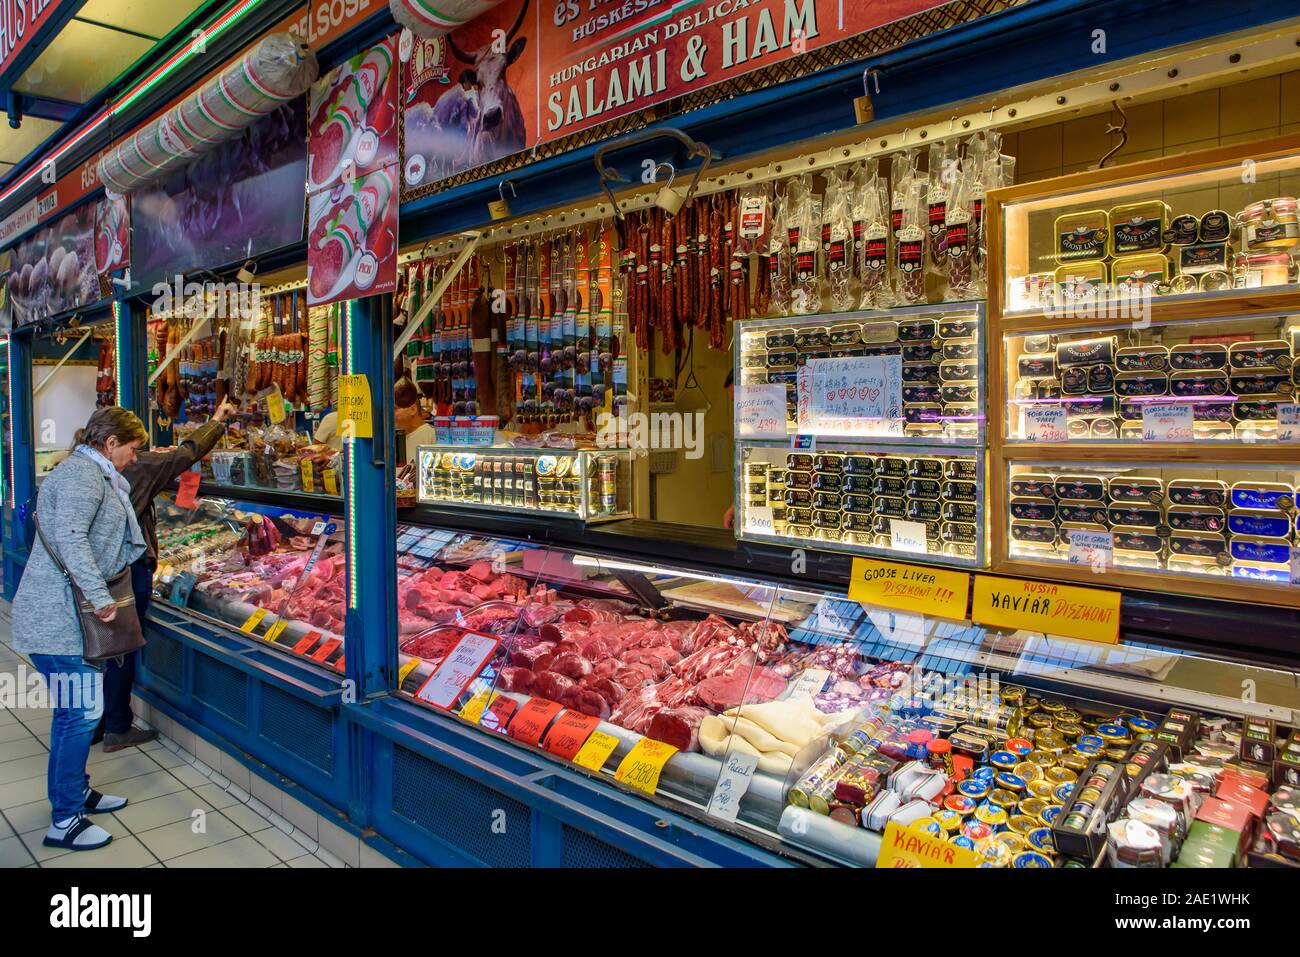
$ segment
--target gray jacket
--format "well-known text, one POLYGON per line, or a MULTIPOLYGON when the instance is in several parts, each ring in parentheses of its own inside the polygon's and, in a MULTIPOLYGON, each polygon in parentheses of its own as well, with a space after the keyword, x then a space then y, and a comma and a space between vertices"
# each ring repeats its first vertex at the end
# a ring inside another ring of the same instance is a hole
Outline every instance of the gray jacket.
MULTIPOLYGON (((106 583, 144 552, 141 547, 131 544, 126 509, 96 462, 76 452, 59 464, 42 483, 36 507, 40 528, 88 600, 98 609, 112 602, 106 583)), ((29 654, 80 656, 83 652, 83 639, 70 587, 37 536, 12 604, 12 633, 14 649, 29 654)))

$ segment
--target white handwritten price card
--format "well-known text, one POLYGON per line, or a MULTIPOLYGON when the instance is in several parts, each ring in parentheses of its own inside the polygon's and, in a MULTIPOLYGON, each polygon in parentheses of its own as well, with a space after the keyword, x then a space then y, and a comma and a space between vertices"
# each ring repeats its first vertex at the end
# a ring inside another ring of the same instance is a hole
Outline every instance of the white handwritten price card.
POLYGON ((1161 404, 1152 403, 1143 407, 1143 440, 1149 442, 1190 442, 1193 438, 1193 411, 1191 403, 1161 404))
POLYGON ((1095 571, 1100 572, 1113 566, 1113 540, 1111 531, 1097 531, 1072 528, 1069 532, 1069 550, 1068 561, 1072 564, 1088 566, 1095 571))
POLYGON ((678 749, 665 743, 646 738, 642 738, 621 761, 615 773, 616 780, 625 785, 648 795, 655 794, 662 769, 666 763, 678 749))
POLYGON ((1278 429, 1278 442, 1300 442, 1300 404, 1290 403, 1280 403, 1277 407, 1279 428, 1278 429))
POLYGON ((746 507, 744 513, 746 531, 764 534, 774 534, 774 522, 773 509, 769 507, 746 507))
POLYGON ((898 551, 904 551, 926 553, 927 549, 927 536, 925 523, 895 519, 890 519, 891 549, 898 551))
POLYGON ((500 643, 498 638, 473 632, 466 632, 458 643, 418 690, 416 696, 440 708, 449 709, 469 684, 476 678, 500 643))
POLYGON ((902 390, 902 361, 899 355, 811 359, 798 371, 797 388, 798 431, 829 435, 874 436, 901 435, 903 431, 902 390))
POLYGON ((1053 405, 1032 406, 1023 410, 1024 422, 1022 433, 1025 441, 1044 443, 1056 443, 1068 441, 1067 416, 1065 408, 1053 405))
POLYGON ((785 439, 787 432, 787 398, 785 385, 779 384, 742 385, 736 388, 735 417, 737 436, 744 438, 766 438, 785 439))
POLYGON ((741 798, 748 789, 757 765, 758 755, 732 751, 726 755, 723 770, 716 784, 707 809, 708 814, 733 823, 737 818, 741 798))

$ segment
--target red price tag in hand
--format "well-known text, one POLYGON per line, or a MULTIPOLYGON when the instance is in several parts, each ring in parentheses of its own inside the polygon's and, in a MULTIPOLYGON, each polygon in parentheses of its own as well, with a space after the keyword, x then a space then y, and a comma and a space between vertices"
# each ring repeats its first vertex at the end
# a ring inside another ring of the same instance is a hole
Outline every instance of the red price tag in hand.
POLYGON ((572 761, 599 723, 599 719, 572 710, 568 710, 555 721, 547 734, 543 746, 548 751, 567 761, 572 761))
POLYGON ((533 745, 537 745, 550 722, 563 708, 559 703, 540 698, 531 698, 518 712, 510 723, 507 733, 512 737, 533 745))
POLYGON ((197 493, 200 482, 200 474, 188 470, 180 476, 179 483, 179 490, 175 498, 175 503, 178 507, 189 510, 195 507, 197 493))

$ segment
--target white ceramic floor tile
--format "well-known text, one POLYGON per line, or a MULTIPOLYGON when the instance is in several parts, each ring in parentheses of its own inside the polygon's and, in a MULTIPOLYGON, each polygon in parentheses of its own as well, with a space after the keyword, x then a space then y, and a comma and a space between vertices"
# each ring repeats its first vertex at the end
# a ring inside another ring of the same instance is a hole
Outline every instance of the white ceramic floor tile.
POLYGON ((319 858, 311 854, 306 854, 288 861, 288 866, 292 868, 328 868, 327 864, 319 858))
POLYGON ((16 868, 25 866, 33 863, 33 858, 19 837, 0 839, 0 868, 16 868))
POLYGON ((245 835, 227 842, 181 856, 165 859, 167 868, 188 867, 218 868, 268 868, 280 862, 274 855, 250 836, 245 835))
POLYGON ((302 855, 304 849, 288 835, 275 828, 270 828, 258 832, 252 835, 255 839, 282 860, 286 861, 302 855))
POLYGON ((222 810, 223 814, 245 831, 251 834, 272 828, 270 822, 245 804, 234 804, 222 810))
POLYGON ((50 821, 50 806, 45 798, 36 801, 4 810, 4 815, 13 829, 19 834, 39 828, 49 827, 50 821))
POLYGON ((31 756, 18 758, 0 763, 0 785, 14 783, 38 776, 44 776, 48 763, 48 753, 43 751, 31 756))
POLYGON ((0 839, 6 839, 15 836, 15 832, 2 813, 0 813, 0 839))
POLYGON ((156 862, 156 858, 136 837, 128 835, 117 835, 108 846, 92 851, 78 852, 70 852, 43 863, 43 867, 54 868, 140 868, 156 862))
POLYGON ((207 813, 204 820, 204 830, 200 833, 194 832, 195 822, 188 819, 153 829, 138 835, 145 845, 161 860, 166 862, 173 858, 199 850, 210 848, 243 835, 243 831, 218 811, 207 813))
POLYGON ((0 741, 0 763, 7 762, 23 758, 47 754, 45 747, 33 736, 28 734, 23 738, 7 741, 0 741))
POLYGON ((189 766, 188 761, 184 758, 160 747, 155 749, 145 749, 149 757, 164 768, 170 769, 189 766))
POLYGON ((138 802, 134 801, 113 815, 132 832, 139 833, 180 821, 192 819, 194 810, 212 811, 212 806, 192 790, 185 790, 138 802))
POLYGON ((171 773, 188 787, 197 788, 210 784, 210 779, 190 764, 187 764, 170 769, 171 773))
MULTIPOLYGON (((29 853, 39 863, 44 863, 63 855, 72 852, 61 848, 52 848, 44 846, 42 842, 48 828, 48 824, 44 827, 23 833, 21 837, 29 853)), ((114 835, 114 839, 127 834, 126 830, 119 825, 114 827, 112 822, 101 821, 95 822, 100 826, 114 835)))
POLYGON ((45 776, 41 775, 11 784, 0 785, 0 809, 6 809, 30 803, 46 797, 47 791, 45 776))
POLYGON ((107 785, 145 774, 155 773, 163 769, 146 754, 131 749, 112 755, 109 759, 88 768, 93 786, 100 790, 105 790, 101 785, 107 785))
MULTIPOLYGON (((96 788, 103 792, 125 797, 134 802, 143 802, 163 795, 186 790, 186 786, 167 771, 159 769, 154 772, 135 776, 100 787, 96 783, 96 788)), ((92 783, 95 783, 95 776, 92 772, 92 783)))
POLYGON ((226 791, 210 783, 191 789, 210 803, 214 808, 221 810, 240 803, 237 799, 226 791))
MULTIPOLYGON (((0 742, 10 742, 28 740, 36 740, 31 732, 19 721, 13 719, 8 723, 0 723, 0 742)), ((5 714, 1 710, 0 715, 5 714)))

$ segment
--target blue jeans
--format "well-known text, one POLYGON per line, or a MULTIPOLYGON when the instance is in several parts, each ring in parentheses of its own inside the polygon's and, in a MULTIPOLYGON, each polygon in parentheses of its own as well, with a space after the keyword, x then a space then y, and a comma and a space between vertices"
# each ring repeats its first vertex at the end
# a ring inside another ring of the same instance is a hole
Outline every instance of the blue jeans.
POLYGON ((89 782, 86 766, 93 735, 103 710, 103 672, 86 664, 81 656, 57 656, 32 654, 32 662, 45 678, 50 693, 50 705, 53 709, 47 777, 47 786, 53 822, 61 822, 83 811, 89 782))

